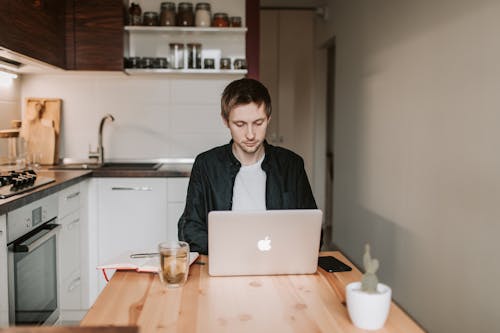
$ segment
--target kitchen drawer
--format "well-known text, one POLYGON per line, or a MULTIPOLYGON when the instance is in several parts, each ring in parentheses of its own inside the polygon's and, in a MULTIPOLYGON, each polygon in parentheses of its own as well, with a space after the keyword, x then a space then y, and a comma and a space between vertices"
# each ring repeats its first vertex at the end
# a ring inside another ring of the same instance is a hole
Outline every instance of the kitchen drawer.
POLYGON ((80 184, 76 184, 69 187, 59 192, 59 218, 62 218, 71 213, 79 209, 80 205, 81 195, 80 188, 80 184))
POLYGON ((183 177, 179 178, 167 178, 167 202, 185 202, 186 198, 188 185, 189 181, 189 177, 183 177))
POLYGON ((61 296, 60 294, 61 310, 77 310, 81 309, 81 275, 79 270, 76 270, 65 279, 61 280, 60 290, 61 296))
POLYGON ((61 278, 64 279, 72 272, 80 268, 80 229, 81 227, 79 211, 77 211, 59 220, 59 222, 62 226, 60 234, 60 248, 61 278))

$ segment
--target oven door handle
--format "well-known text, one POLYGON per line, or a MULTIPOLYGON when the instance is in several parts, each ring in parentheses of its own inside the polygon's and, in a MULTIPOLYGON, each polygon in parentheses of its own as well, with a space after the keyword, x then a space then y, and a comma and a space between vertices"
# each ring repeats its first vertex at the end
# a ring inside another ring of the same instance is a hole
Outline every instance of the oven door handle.
POLYGON ((59 224, 48 224, 43 227, 43 230, 50 230, 42 236, 34 240, 33 242, 29 243, 29 239, 21 243, 14 245, 13 250, 14 253, 29 253, 37 248, 46 241, 55 235, 62 226, 59 224))

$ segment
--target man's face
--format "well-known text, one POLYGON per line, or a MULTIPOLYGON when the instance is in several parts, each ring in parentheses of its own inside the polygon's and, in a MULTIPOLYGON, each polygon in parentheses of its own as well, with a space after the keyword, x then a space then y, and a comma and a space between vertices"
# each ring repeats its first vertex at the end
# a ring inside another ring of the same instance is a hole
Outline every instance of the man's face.
POLYGON ((237 157, 248 159, 255 156, 259 158, 263 148, 263 142, 265 138, 268 124, 270 120, 267 116, 265 110, 265 105, 263 102, 259 107, 256 103, 252 103, 243 105, 239 105, 233 108, 229 114, 229 118, 225 123, 229 129, 234 143, 234 147, 237 157))

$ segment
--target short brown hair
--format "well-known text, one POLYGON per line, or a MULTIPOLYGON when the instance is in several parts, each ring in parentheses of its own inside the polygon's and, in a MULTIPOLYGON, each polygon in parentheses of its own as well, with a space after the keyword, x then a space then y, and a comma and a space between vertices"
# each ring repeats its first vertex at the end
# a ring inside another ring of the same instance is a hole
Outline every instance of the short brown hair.
POLYGON ((264 103, 265 107, 265 111, 268 118, 271 116, 272 109, 271 104, 271 99, 267 88, 260 82, 254 79, 246 78, 233 81, 223 90, 221 101, 221 114, 224 119, 228 121, 231 110, 238 105, 245 105, 253 102, 260 106, 264 103))

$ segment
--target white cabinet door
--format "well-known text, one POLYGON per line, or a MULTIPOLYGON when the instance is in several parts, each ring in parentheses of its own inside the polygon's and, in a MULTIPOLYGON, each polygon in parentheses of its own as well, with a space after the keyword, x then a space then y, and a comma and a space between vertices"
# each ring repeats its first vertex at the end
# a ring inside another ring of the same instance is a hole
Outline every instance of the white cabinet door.
POLYGON ((6 219, 6 215, 0 215, 0 287, 0 327, 4 327, 8 326, 9 322, 8 305, 8 294, 7 287, 8 283, 7 268, 8 264, 7 261, 7 240, 6 219))
POLYGON ((179 178, 167 178, 167 197, 168 205, 167 228, 167 240, 177 240, 177 227, 178 221, 184 210, 187 191, 189 181, 189 177, 183 177, 179 178))
POLYGON ((155 249, 159 242, 164 241, 167 236, 167 195, 165 178, 101 178, 97 180, 98 202, 98 263, 104 263, 121 254, 128 251, 150 249, 155 249))

